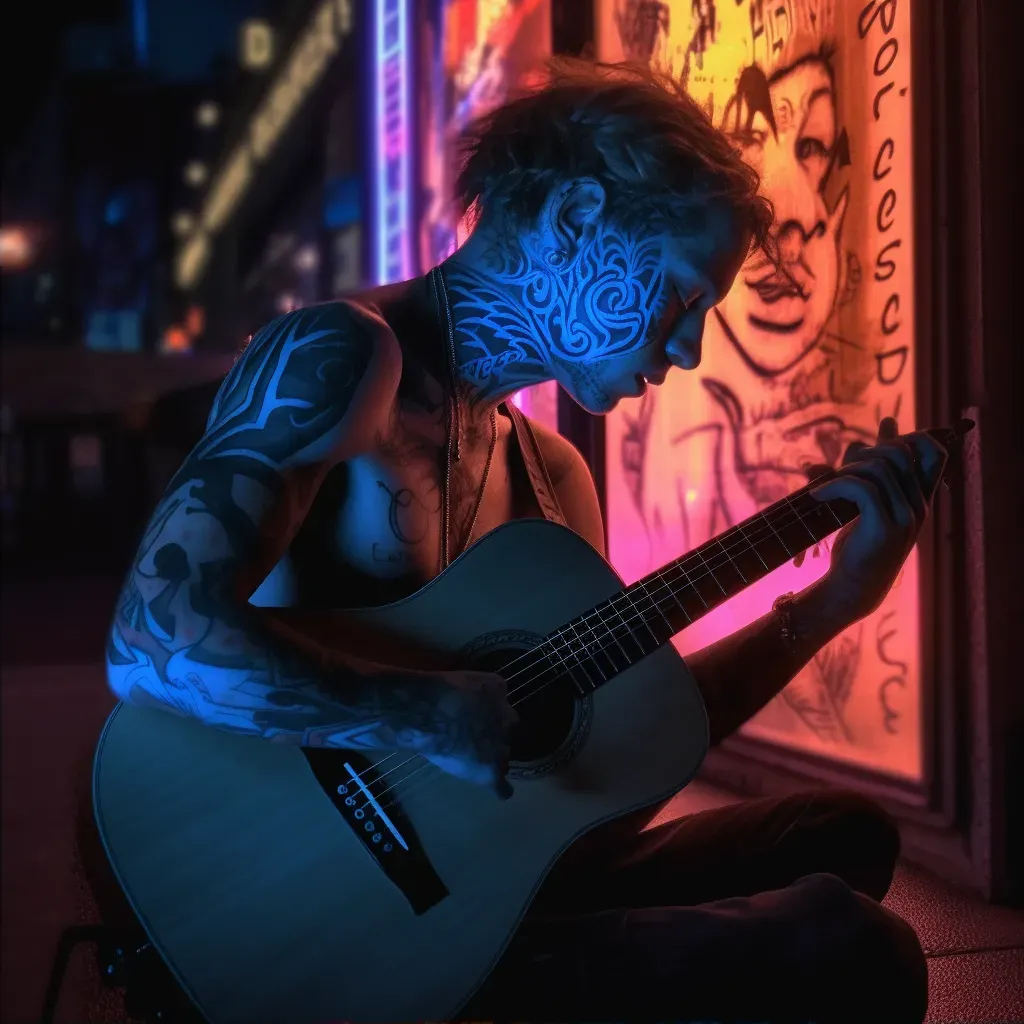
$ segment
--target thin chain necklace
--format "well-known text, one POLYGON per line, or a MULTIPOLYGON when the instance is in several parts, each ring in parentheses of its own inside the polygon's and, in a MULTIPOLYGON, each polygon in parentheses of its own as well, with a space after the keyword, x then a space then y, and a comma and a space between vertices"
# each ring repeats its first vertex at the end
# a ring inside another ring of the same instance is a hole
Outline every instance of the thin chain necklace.
MULTIPOLYGON (((441 529, 441 554, 442 570, 450 564, 451 504, 451 473, 453 463, 461 460, 461 418, 458 397, 457 367, 454 324, 448 294, 440 269, 436 267, 430 272, 439 315, 443 304, 448 340, 448 365, 450 377, 450 396, 447 405, 447 442, 443 494, 443 519, 441 529)), ((491 410, 491 439, 480 487, 464 546, 469 547, 482 506, 497 441, 497 410, 491 410)))

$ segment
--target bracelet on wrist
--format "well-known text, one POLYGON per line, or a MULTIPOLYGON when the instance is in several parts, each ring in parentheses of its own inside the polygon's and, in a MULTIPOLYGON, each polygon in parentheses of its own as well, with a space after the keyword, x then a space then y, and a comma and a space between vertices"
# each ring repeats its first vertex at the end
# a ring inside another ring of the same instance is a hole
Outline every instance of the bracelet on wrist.
POLYGON ((792 653, 796 653, 799 637, 793 619, 794 592, 790 592, 777 597, 772 606, 772 610, 778 620, 781 638, 786 648, 792 653))

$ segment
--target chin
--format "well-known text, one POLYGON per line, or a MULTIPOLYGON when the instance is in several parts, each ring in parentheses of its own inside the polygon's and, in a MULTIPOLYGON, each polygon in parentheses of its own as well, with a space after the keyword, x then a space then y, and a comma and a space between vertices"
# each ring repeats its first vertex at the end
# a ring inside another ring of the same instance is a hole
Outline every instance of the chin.
POLYGON ((623 396, 604 393, 598 395, 592 394, 584 396, 573 394, 571 396, 575 403, 586 412, 592 415, 604 415, 615 409, 623 396))

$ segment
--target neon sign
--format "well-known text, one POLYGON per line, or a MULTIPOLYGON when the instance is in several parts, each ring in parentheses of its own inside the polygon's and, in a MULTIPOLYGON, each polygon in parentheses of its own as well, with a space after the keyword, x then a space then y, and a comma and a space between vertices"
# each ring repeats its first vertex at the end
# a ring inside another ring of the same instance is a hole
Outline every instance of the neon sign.
POLYGON ((376 0, 374 9, 375 59, 374 111, 375 115, 375 233, 376 251, 374 265, 376 283, 384 284, 406 279, 411 276, 411 241, 410 194, 412 185, 410 160, 409 61, 407 0, 376 0))
POLYGON ((221 167, 206 193, 198 231, 190 237, 179 252, 176 264, 176 282, 183 290, 196 286, 204 270, 212 248, 210 240, 235 211, 254 179, 256 166, 267 159, 282 134, 314 87, 318 83, 353 27, 352 0, 323 0, 292 50, 284 67, 251 120, 245 136, 221 167))

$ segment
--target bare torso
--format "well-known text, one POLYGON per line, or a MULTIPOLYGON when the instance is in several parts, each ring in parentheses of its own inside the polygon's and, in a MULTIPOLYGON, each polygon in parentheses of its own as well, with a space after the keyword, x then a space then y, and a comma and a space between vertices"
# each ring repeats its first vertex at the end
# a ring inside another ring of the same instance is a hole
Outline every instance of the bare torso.
MULTIPOLYGON (((384 604, 408 596, 433 579, 442 567, 443 480, 447 458, 446 396, 437 377, 413 351, 403 346, 401 376, 396 399, 375 435, 371 451, 339 465, 329 473, 290 548, 252 599, 253 603, 271 606, 354 607, 384 604)), ((496 413, 496 440, 475 525, 469 535, 492 440, 490 416, 474 416, 463 406, 462 457, 452 464, 449 551, 452 558, 487 532, 512 519, 541 515, 519 451, 513 424, 503 405, 496 413)), ((549 449, 561 439, 540 429, 541 445, 549 449)))

